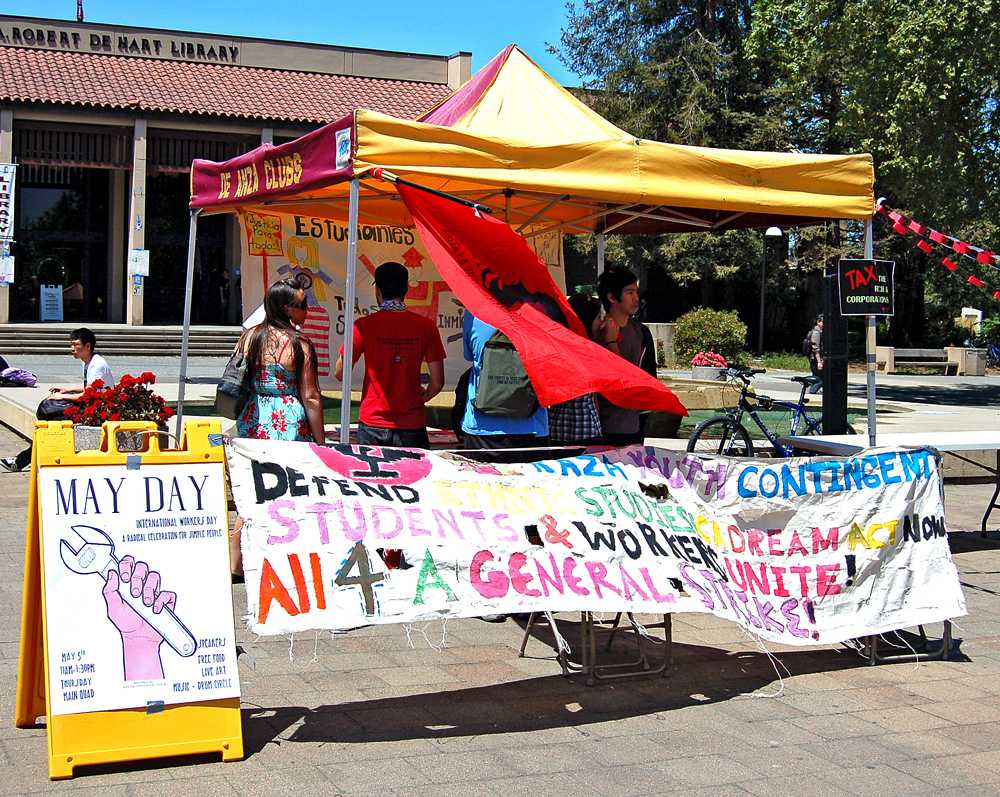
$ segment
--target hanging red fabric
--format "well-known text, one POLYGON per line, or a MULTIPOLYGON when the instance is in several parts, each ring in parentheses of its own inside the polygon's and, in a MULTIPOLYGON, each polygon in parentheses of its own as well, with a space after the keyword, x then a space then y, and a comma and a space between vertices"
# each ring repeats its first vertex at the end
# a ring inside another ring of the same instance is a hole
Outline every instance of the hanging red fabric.
POLYGON ((420 237, 439 272, 469 312, 505 333, 515 345, 541 404, 547 407, 595 391, 620 407, 641 410, 658 410, 684 416, 688 413, 674 393, 657 379, 586 337, 585 330, 542 262, 523 239, 508 224, 457 203, 398 183, 396 187, 414 220, 420 237), (557 311, 565 317, 569 326, 565 326, 549 316, 557 311))

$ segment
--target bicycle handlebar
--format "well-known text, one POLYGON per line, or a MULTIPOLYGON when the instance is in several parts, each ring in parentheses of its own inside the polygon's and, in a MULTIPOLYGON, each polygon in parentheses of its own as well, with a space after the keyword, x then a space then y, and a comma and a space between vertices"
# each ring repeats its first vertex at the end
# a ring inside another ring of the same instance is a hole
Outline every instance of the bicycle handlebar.
POLYGON ((730 367, 726 369, 727 375, 731 378, 739 378, 748 383, 756 375, 766 373, 766 369, 751 369, 730 367))

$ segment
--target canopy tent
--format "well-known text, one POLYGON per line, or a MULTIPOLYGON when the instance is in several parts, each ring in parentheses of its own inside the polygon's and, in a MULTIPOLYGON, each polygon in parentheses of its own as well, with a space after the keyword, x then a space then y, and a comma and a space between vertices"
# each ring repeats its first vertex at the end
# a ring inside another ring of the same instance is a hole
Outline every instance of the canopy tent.
MULTIPOLYGON (((353 278, 359 222, 410 227, 413 222, 392 185, 367 179, 378 166, 412 181, 502 210, 503 218, 526 237, 550 231, 640 233, 719 230, 780 224, 785 227, 832 219, 870 219, 874 210, 873 169, 871 156, 751 152, 682 146, 638 139, 609 123, 553 80, 514 45, 499 54, 456 93, 413 122, 362 109, 280 147, 265 145, 223 163, 195 160, 192 167, 192 221, 189 248, 179 415, 182 411, 197 215, 203 212, 239 212, 269 208, 321 218, 347 219, 349 276, 353 278)), ((354 296, 352 279, 348 279, 344 343, 346 361, 351 362, 354 296)), ((345 368, 341 435, 345 442, 349 418, 350 370, 345 368)))

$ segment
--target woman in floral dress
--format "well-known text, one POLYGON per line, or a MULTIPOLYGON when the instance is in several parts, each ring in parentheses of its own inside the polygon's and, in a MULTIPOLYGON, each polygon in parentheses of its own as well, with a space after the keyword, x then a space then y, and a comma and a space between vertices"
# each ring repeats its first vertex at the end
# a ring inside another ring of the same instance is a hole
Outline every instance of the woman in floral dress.
MULTIPOLYGON (((300 441, 324 443, 322 395, 319 390, 315 354, 312 343, 298 331, 305 320, 308 306, 303 284, 300 279, 290 278, 271 284, 264 301, 265 320, 244 334, 237 346, 247 355, 247 372, 253 375, 253 389, 251 397, 236 424, 236 437, 300 441)), ((234 576, 242 575, 240 540, 241 518, 237 523, 230 540, 231 564, 234 576)))

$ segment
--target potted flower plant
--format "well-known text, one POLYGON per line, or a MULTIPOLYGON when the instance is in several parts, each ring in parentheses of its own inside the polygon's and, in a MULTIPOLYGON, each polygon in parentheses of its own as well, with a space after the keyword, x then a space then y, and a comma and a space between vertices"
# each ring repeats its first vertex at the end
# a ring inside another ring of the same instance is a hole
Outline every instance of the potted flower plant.
POLYGON ((723 370, 728 367, 727 362, 723 356, 714 352, 708 351, 700 351, 691 359, 692 373, 692 379, 715 380, 721 379, 723 374, 723 370))
MULTIPOLYGON (((65 416, 73 422, 77 450, 99 448, 102 424, 107 421, 153 421, 160 429, 165 428, 166 421, 174 415, 174 410, 166 405, 164 399, 152 391, 149 386, 155 383, 156 377, 152 372, 145 372, 136 377, 125 373, 114 387, 105 386, 102 380, 96 380, 89 385, 76 403, 65 410, 65 416)), ((143 435, 119 431, 118 450, 138 450, 142 449, 143 435)))

